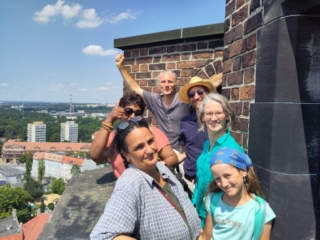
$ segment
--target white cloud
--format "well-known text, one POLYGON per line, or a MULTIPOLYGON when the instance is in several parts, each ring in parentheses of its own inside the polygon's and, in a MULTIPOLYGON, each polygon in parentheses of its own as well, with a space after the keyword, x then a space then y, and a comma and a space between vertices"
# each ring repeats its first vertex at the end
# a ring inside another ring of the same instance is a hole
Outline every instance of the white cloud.
POLYGON ((100 88, 96 88, 96 90, 101 91, 108 91, 110 89, 106 87, 98 87, 100 88))
POLYGON ((80 88, 76 90, 82 92, 88 91, 89 90, 84 88, 80 88))
POLYGON ((76 86, 76 83, 70 83, 69 86, 74 87, 72 86, 76 86))
POLYGON ((82 18, 81 20, 77 22, 76 26, 79 28, 94 28, 100 26, 103 22, 103 20, 99 17, 97 15, 95 11, 95 9, 85 9, 82 14, 82 18))
POLYGON ((82 52, 88 55, 99 56, 106 56, 115 55, 119 52, 117 51, 112 49, 106 50, 104 50, 101 46, 97 45, 89 45, 89 46, 85 48, 81 51, 84 51, 82 52))
POLYGON ((106 85, 111 85, 113 83, 110 82, 106 82, 106 85))
POLYGON ((38 22, 45 23, 45 24, 49 22, 52 18, 53 17, 59 15, 63 16, 65 19, 69 19, 74 17, 78 15, 78 14, 82 8, 82 6, 78 4, 68 5, 69 4, 64 4, 65 2, 61 0, 58 0, 56 4, 55 5, 51 5, 49 4, 43 8, 40 12, 35 12, 33 19, 38 22))
POLYGON ((123 20, 129 19, 133 19, 133 20, 137 18, 137 16, 141 13, 136 13, 132 12, 131 8, 130 10, 129 8, 126 12, 118 14, 117 16, 113 17, 110 18, 105 21, 107 21, 111 23, 115 23, 120 21, 123 20))
POLYGON ((57 87, 64 87, 64 85, 62 84, 58 84, 57 87))
POLYGON ((115 23, 119 22, 123 20, 135 20, 140 13, 141 12, 133 12, 130 8, 125 12, 121 13, 116 16, 108 17, 104 19, 98 16, 96 10, 92 8, 90 9, 84 9, 79 3, 73 4, 66 4, 64 0, 57 0, 56 4, 52 5, 48 4, 40 11, 36 11, 34 14, 33 19, 38 22, 46 24, 51 21, 54 21, 56 16, 61 16, 65 19, 77 18, 78 20, 75 26, 82 29, 89 28, 95 28, 100 26, 104 22, 115 23))
POLYGON ((7 87, 9 85, 6 83, 0 83, 0 87, 7 87))

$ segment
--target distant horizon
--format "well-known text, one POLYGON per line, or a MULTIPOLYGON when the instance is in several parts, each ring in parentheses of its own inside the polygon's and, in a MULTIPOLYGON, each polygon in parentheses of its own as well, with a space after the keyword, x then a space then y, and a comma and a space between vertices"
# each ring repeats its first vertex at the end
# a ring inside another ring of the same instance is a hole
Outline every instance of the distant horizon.
MULTIPOLYGON (((0 100, 0 103, 6 103, 4 102, 9 103, 53 103, 66 104, 70 104, 70 102, 65 102, 49 101, 28 101, 16 100, 10 101, 12 100, 0 100)), ((109 103, 105 102, 106 103, 99 102, 101 103, 95 102, 72 102, 72 104, 115 104, 110 102, 109 103)))

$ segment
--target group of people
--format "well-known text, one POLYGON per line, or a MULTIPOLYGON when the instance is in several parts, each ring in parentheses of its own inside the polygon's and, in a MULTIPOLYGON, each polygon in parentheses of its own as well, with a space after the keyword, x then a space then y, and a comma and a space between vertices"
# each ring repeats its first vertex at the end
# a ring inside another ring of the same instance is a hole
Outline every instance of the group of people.
POLYGON ((219 76, 210 80, 194 77, 176 93, 176 76, 174 72, 164 71, 158 75, 158 84, 162 94, 151 93, 142 89, 131 76, 124 66, 124 56, 120 53, 116 58, 116 64, 125 81, 132 91, 123 96, 105 120, 91 146, 90 157, 97 162, 110 161, 117 181, 113 192, 106 204, 104 212, 90 235, 90 239, 231 239, 269 239, 275 215, 269 205, 263 198, 263 193, 252 166, 252 162, 232 136, 229 129, 235 120, 235 114, 227 99, 216 92, 216 87, 222 82, 219 76), (155 117, 159 128, 149 125, 143 116, 146 105, 155 117), (192 199, 187 195, 174 173, 178 169, 192 194, 192 199), (121 123, 115 127, 115 122, 120 119, 121 123))

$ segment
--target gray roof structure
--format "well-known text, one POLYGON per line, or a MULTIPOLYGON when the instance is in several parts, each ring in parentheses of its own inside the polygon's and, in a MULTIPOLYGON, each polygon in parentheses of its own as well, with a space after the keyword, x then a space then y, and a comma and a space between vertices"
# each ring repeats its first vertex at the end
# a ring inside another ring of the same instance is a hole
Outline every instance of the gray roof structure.
POLYGON ((21 232, 19 224, 17 217, 12 217, 13 216, 0 220, 0 238, 13 235, 18 233, 21 232))
POLYGON ((24 172, 20 170, 10 166, 4 165, 0 165, 0 174, 1 174, 6 177, 12 177, 22 175, 24 174, 24 172))
POLYGON ((110 165, 107 167, 84 172, 73 175, 53 212, 51 220, 47 223, 39 237, 38 240, 62 240, 60 239, 68 240, 75 239, 79 240, 84 239, 89 239, 89 235, 103 212, 106 203, 112 193, 116 180, 110 165))

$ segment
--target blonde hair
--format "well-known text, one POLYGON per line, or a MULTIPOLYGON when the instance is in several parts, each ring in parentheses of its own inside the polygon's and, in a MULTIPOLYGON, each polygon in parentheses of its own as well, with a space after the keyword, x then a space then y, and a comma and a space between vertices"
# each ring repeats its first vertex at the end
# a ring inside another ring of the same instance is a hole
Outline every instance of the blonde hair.
POLYGON ((225 97, 217 93, 209 93, 204 99, 199 108, 198 115, 198 119, 199 127, 200 125, 199 131, 204 130, 206 127, 205 122, 201 119, 203 118, 205 105, 210 101, 213 101, 221 104, 222 107, 224 112, 228 117, 228 119, 226 123, 226 128, 229 128, 235 120, 235 115, 234 111, 229 102, 225 97))
MULTIPOLYGON (((244 185, 248 194, 251 195, 251 193, 255 194, 257 196, 264 198, 264 194, 259 181, 255 172, 254 171, 253 166, 251 166, 248 171, 247 174, 247 176, 243 179, 247 180, 244 182, 244 185)), ((214 179, 209 185, 208 188, 208 192, 207 194, 211 192, 218 192, 222 191, 217 185, 214 179)), ((242 171, 240 169, 236 168, 238 171, 242 171)))

